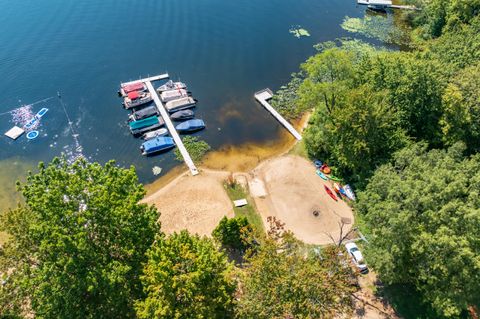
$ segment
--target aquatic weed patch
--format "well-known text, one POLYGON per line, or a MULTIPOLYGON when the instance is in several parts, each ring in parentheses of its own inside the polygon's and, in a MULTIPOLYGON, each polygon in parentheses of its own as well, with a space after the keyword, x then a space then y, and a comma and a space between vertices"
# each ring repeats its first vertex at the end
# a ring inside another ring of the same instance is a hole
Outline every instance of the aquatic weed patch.
POLYGON ((407 44, 408 34, 401 28, 396 26, 391 16, 366 16, 363 18, 353 18, 346 16, 340 27, 349 32, 357 33, 369 38, 373 38, 387 43, 402 44, 407 44))
MULTIPOLYGON (((182 140, 184 145, 191 157, 194 162, 200 162, 203 157, 211 148, 208 143, 193 136, 185 136, 182 140)), ((183 158, 178 148, 174 152, 176 160, 183 161, 183 158)))

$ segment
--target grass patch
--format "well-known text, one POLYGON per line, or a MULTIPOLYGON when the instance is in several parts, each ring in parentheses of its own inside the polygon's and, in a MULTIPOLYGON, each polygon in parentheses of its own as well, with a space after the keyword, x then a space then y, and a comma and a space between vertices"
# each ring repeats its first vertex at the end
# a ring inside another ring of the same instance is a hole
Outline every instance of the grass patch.
POLYGON ((240 216, 244 216, 248 219, 249 223, 253 226, 256 232, 260 233, 264 233, 264 226, 261 217, 257 211, 253 200, 247 192, 240 184, 236 183, 225 183, 224 186, 228 196, 232 201, 246 198, 248 204, 242 207, 234 207, 234 212, 236 217, 240 216))

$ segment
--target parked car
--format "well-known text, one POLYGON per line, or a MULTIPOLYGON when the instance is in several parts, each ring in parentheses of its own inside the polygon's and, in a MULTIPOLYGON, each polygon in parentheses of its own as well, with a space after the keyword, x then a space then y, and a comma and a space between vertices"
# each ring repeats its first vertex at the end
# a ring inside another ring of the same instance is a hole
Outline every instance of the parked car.
POLYGON ((356 244, 352 242, 345 244, 345 247, 348 253, 351 257, 353 262, 355 265, 359 270, 363 274, 368 272, 368 268, 366 264, 363 256, 361 252, 358 248, 356 244))

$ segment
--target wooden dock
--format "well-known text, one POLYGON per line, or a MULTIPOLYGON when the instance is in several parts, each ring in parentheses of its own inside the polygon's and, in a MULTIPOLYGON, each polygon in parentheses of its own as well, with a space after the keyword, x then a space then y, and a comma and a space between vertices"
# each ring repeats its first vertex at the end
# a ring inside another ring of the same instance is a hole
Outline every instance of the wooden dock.
POLYGON ((388 8, 398 9, 417 10, 419 9, 414 6, 408 5, 396 5, 392 4, 392 0, 357 0, 357 4, 362 5, 366 5, 369 7, 368 8, 380 10, 384 10, 388 8))
POLYGON ((139 82, 145 82, 143 83, 149 82, 166 79, 170 78, 168 73, 164 73, 166 74, 162 74, 146 78, 135 80, 123 83, 121 83, 121 86, 127 85, 139 82))
MULTIPOLYGON (((193 176, 197 175, 199 172, 190 156, 172 122, 170 118, 168 113, 164 107, 163 103, 159 99, 158 95, 151 82, 156 80, 163 79, 165 75, 159 75, 161 76, 152 77, 140 80, 145 83, 162 117, 165 122, 166 126, 175 142, 184 160, 190 171, 193 176)), ((166 74, 167 79, 169 74, 166 74)))
POLYGON ((267 88, 257 92, 254 95, 255 99, 261 104, 280 122, 297 140, 301 140, 303 138, 302 137, 294 127, 278 113, 267 101, 273 97, 273 94, 271 90, 267 88))

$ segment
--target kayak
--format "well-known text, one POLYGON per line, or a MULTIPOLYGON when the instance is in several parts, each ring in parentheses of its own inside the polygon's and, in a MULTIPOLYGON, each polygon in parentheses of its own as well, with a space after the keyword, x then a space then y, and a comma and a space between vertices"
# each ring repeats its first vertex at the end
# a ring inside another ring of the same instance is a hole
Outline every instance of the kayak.
POLYGON ((316 168, 320 168, 323 164, 322 161, 318 160, 314 160, 314 164, 316 168))
POLYGON ((324 163, 320 168, 321 171, 326 174, 330 174, 331 173, 331 169, 329 168, 327 164, 324 163))
POLYGON ((336 177, 332 175, 327 177, 329 178, 329 179, 337 182, 341 182, 343 180, 340 178, 336 177))
POLYGON ((348 185, 348 184, 344 186, 344 188, 347 198, 348 198, 353 201, 357 200, 356 199, 356 197, 350 185, 348 185))
POLYGON ((340 194, 340 188, 341 188, 338 183, 334 183, 333 186, 334 191, 338 194, 340 194))
POLYGON ((338 201, 338 199, 336 195, 332 192, 330 188, 325 185, 324 186, 325 190, 327 193, 333 200, 338 201))
POLYGON ((316 174, 320 177, 325 180, 328 180, 328 177, 323 173, 319 170, 316 170, 316 174))
POLYGON ((346 197, 347 197, 347 195, 343 187, 341 187, 340 190, 340 194, 346 197))

